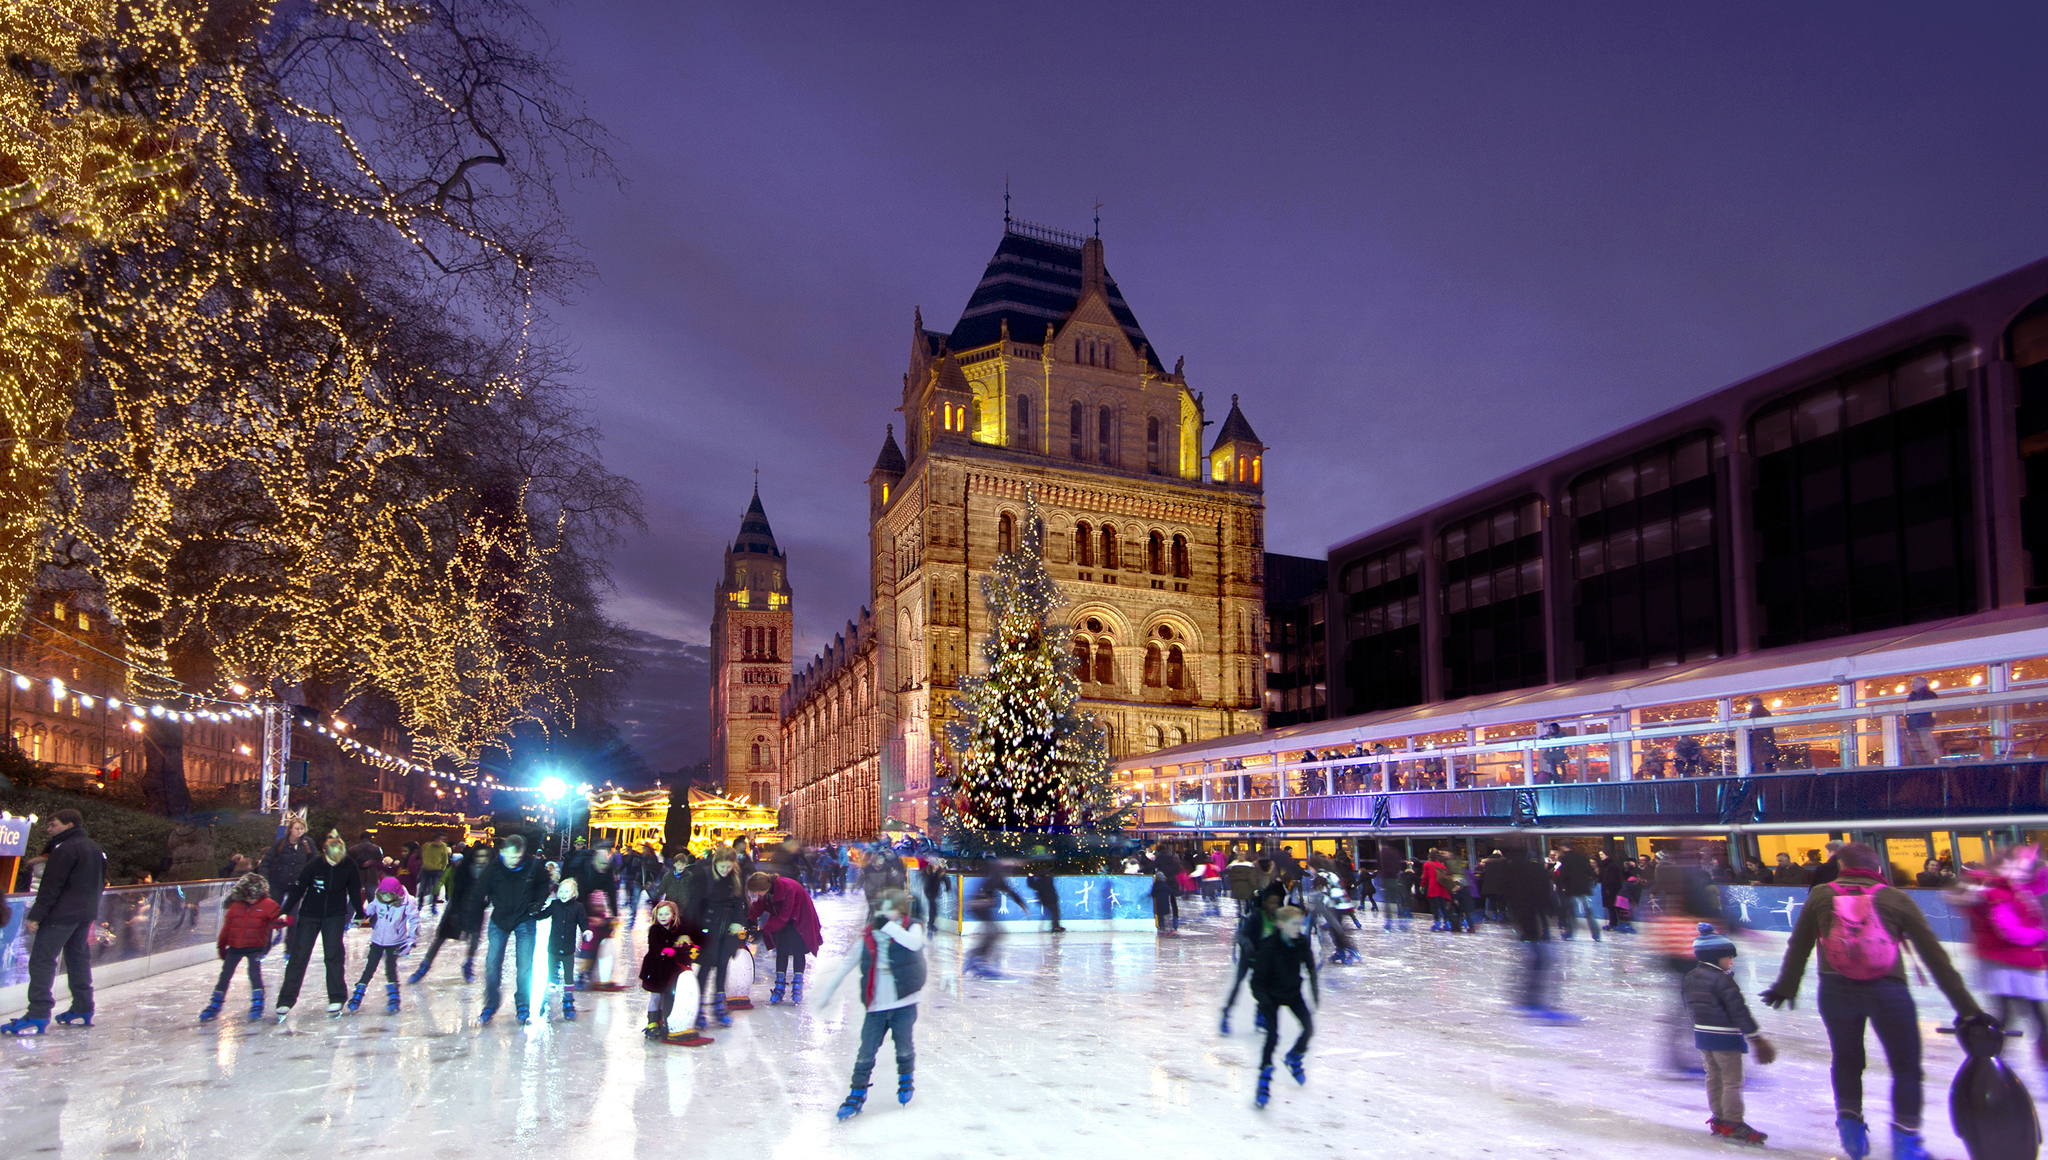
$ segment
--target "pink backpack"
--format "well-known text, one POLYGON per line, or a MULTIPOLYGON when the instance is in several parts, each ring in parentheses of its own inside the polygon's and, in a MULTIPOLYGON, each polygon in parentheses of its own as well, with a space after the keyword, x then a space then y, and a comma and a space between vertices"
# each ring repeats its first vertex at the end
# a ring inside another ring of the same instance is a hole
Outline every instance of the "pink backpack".
POLYGON ((1875 893, 1884 886, 1844 886, 1838 882, 1831 885, 1834 894, 1833 921, 1828 933, 1819 941, 1823 960, 1834 973, 1854 980, 1868 981, 1888 975, 1898 960, 1901 949, 1882 921, 1875 908, 1875 893))

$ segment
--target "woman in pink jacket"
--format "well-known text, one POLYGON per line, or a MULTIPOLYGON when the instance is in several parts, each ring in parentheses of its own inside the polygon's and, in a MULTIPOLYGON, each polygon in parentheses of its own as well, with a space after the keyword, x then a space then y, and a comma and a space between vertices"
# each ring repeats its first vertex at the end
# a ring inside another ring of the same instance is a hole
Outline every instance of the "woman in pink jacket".
POLYGON ((801 1003, 806 956, 817 953, 822 943, 821 925, 808 891, 797 880, 757 871, 746 881, 749 900, 748 921, 760 930, 764 943, 776 951, 776 978, 769 1000, 770 1005, 782 1004, 787 986, 791 1003, 801 1003))
POLYGON ((1951 903, 1966 911, 1970 919, 1982 990, 1996 1000, 1991 1010, 2000 1023, 2009 1027, 2011 1001, 2017 1001, 2031 1014, 2037 1029, 2037 1054, 2048 1063, 2048 1017, 2044 1017, 2044 1003, 2048 1003, 2048 917, 2044 917, 2042 898, 2048 891, 2048 870, 2037 847, 2024 845, 2008 848, 1987 869, 1967 871, 1964 886, 1948 896, 1951 903))

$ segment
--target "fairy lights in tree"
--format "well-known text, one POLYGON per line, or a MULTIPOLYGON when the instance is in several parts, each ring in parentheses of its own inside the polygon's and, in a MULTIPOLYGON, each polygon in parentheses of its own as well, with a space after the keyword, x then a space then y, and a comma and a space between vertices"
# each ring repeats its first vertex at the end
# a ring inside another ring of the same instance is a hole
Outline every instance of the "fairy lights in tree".
POLYGON ((959 715, 948 728, 948 739, 959 760, 948 794, 941 802, 941 818, 950 829, 983 838, 1025 831, 1101 831, 1119 828, 1123 817, 1110 786, 1106 729, 1094 717, 1077 711, 1080 690, 1068 641, 1069 626, 1054 618, 1066 599, 1042 561, 1043 522, 1034 496, 1028 496, 1023 535, 1017 550, 1000 556, 981 586, 990 628, 982 647, 986 674, 961 678, 962 696, 953 699, 959 715))
POLYGON ((329 0, 279 9, 267 0, 28 0, 0 6, 9 64, 0 84, 0 470, 0 621, 10 621, 48 557, 94 581, 122 632, 136 697, 183 696, 173 672, 211 684, 323 682, 346 701, 373 694, 395 702, 420 760, 467 768, 520 723, 573 717, 572 685, 593 663, 567 640, 560 577, 575 560, 573 506, 537 492, 524 447, 574 439, 517 419, 553 368, 530 347, 535 295, 563 283, 568 267, 552 182, 566 165, 601 170, 600 133, 559 89, 530 19, 514 0, 439 0, 410 4, 329 0), (466 442, 485 430, 510 431, 511 453, 466 442))

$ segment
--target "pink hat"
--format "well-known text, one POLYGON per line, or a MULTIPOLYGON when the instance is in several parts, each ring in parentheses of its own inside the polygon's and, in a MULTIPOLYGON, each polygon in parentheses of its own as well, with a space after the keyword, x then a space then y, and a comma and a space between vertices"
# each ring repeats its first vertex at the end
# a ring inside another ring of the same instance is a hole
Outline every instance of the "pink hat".
POLYGON ((404 892, 400 881, 394 877, 386 877, 378 884, 377 893, 399 894, 404 892))

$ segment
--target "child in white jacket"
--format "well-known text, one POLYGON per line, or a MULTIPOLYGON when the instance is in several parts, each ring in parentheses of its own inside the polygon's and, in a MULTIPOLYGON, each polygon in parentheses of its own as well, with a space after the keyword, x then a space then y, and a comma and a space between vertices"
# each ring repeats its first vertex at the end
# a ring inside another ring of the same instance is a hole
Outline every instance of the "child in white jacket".
POLYGON ((899 1077, 898 1100, 905 1105, 912 1099, 914 1058, 913 1030, 927 972, 923 952, 927 939, 926 927, 914 919, 913 901, 904 889, 887 889, 877 893, 874 914, 824 987, 823 998, 828 1002, 843 981, 858 968, 861 1001, 866 1009, 849 1094, 837 1113, 841 1121, 861 1113, 875 1060, 885 1035, 893 1036, 899 1077))
POLYGON ((398 979, 398 957, 410 950, 417 940, 419 925, 419 907, 395 877, 386 877, 379 884, 374 900, 365 907, 365 915, 371 926, 371 945, 365 967, 347 1004, 347 1010, 352 1014, 359 1009, 367 987, 381 959, 386 969, 387 987, 387 1014, 397 1014, 400 1009, 400 985, 398 979))

